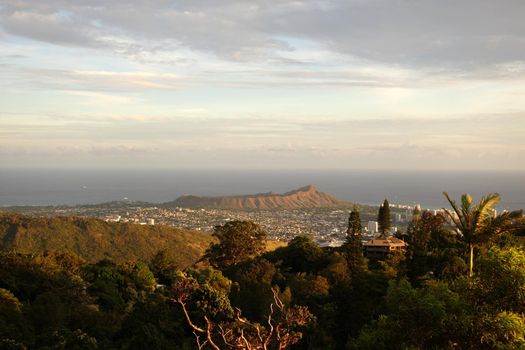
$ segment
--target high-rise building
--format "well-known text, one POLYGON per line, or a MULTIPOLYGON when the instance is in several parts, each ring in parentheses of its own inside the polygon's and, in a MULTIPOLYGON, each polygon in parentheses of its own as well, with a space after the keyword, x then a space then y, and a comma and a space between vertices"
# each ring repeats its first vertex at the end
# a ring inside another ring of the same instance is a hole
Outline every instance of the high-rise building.
POLYGON ((403 222, 402 214, 398 213, 394 213, 394 218, 395 222, 399 223, 402 222, 403 222))
POLYGON ((378 228, 378 222, 376 221, 368 221, 367 228, 369 233, 377 233, 379 231, 378 228))
POLYGON ((413 216, 413 210, 411 209, 406 209, 405 215, 407 223, 408 222, 410 222, 412 220, 413 216))

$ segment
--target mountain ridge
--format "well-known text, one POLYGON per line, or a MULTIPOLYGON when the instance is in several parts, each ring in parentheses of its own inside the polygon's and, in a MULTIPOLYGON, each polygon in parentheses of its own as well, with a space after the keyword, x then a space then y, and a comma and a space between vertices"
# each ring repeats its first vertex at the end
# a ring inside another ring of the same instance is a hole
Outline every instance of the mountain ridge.
POLYGON ((148 261, 160 250, 167 249, 177 252, 176 257, 179 266, 184 267, 190 266, 198 260, 214 239, 210 234, 160 225, 151 226, 126 223, 110 223, 96 218, 68 217, 59 216, 53 217, 36 217, 32 216, 0 211, 0 252, 43 253, 47 251, 69 252, 77 255, 92 263, 107 258, 118 262, 135 261, 148 261))
POLYGON ((184 195, 171 202, 164 203, 164 206, 171 207, 206 208, 235 209, 260 209, 264 210, 279 209, 297 209, 308 208, 331 207, 345 207, 351 204, 332 195, 318 190, 315 186, 310 184, 291 191, 280 194, 272 192, 243 195, 236 195, 209 197, 210 196, 184 195))

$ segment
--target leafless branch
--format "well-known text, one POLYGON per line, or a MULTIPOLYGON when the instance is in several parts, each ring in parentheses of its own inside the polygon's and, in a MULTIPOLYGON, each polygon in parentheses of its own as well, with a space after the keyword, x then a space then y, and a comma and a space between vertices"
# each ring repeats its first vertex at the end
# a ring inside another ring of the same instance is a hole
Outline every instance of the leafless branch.
POLYGON ((272 349, 285 349, 299 341, 302 337, 302 333, 293 331, 294 327, 306 325, 313 317, 306 307, 298 306, 287 308, 279 297, 278 290, 272 287, 272 291, 274 300, 271 304, 267 319, 268 329, 257 323, 251 322, 241 315, 241 310, 236 308, 235 316, 232 321, 215 324, 205 315, 206 328, 202 328, 193 323, 187 310, 186 301, 192 290, 192 285, 184 280, 174 285, 175 296, 172 300, 181 306, 187 322, 193 330, 197 344, 199 350, 203 350, 208 346, 216 350, 222 350, 214 340, 214 336, 224 349, 267 350, 272 344, 272 349), (201 336, 205 336, 206 340, 202 341, 201 336))

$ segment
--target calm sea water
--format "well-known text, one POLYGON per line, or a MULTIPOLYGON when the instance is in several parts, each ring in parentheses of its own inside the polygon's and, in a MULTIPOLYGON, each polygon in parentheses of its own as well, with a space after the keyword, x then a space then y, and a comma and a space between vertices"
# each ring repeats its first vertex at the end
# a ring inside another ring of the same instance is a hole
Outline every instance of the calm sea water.
POLYGON ((392 203, 414 204, 419 203, 426 208, 439 208, 446 205, 442 192, 447 191, 457 199, 461 193, 469 193, 476 197, 491 192, 499 192, 502 197, 501 209, 514 209, 525 208, 525 172, 412 172, 390 171, 278 171, 202 170, 45 170, 39 169, 27 170, 1 169, 0 174, 0 206, 17 205, 37 205, 80 204, 97 203, 125 199, 158 202, 170 201, 183 194, 212 195, 210 196, 267 192, 285 192, 309 184, 314 184, 321 190, 353 202, 376 205, 386 198, 392 203))

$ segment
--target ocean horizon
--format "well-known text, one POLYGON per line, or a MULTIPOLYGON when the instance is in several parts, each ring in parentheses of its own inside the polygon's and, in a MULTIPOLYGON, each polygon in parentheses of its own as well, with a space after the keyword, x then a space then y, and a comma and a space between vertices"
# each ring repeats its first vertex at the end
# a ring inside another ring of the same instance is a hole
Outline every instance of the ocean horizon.
POLYGON ((525 172, 513 171, 456 171, 452 172, 420 171, 348 170, 225 170, 200 169, 190 170, 155 169, 151 170, 139 169, 1 169, 0 174, 0 206, 47 205, 70 205, 93 204, 124 199, 159 203, 173 200, 184 194, 208 196, 236 195, 269 192, 283 193, 312 183, 321 191, 329 193, 347 201, 368 205, 379 205, 386 197, 392 204, 420 204, 425 208, 441 208, 447 205, 442 192, 446 191, 457 200, 462 193, 469 193, 477 199, 482 195, 494 192, 501 194, 502 200, 498 208, 513 210, 525 208, 525 172))

